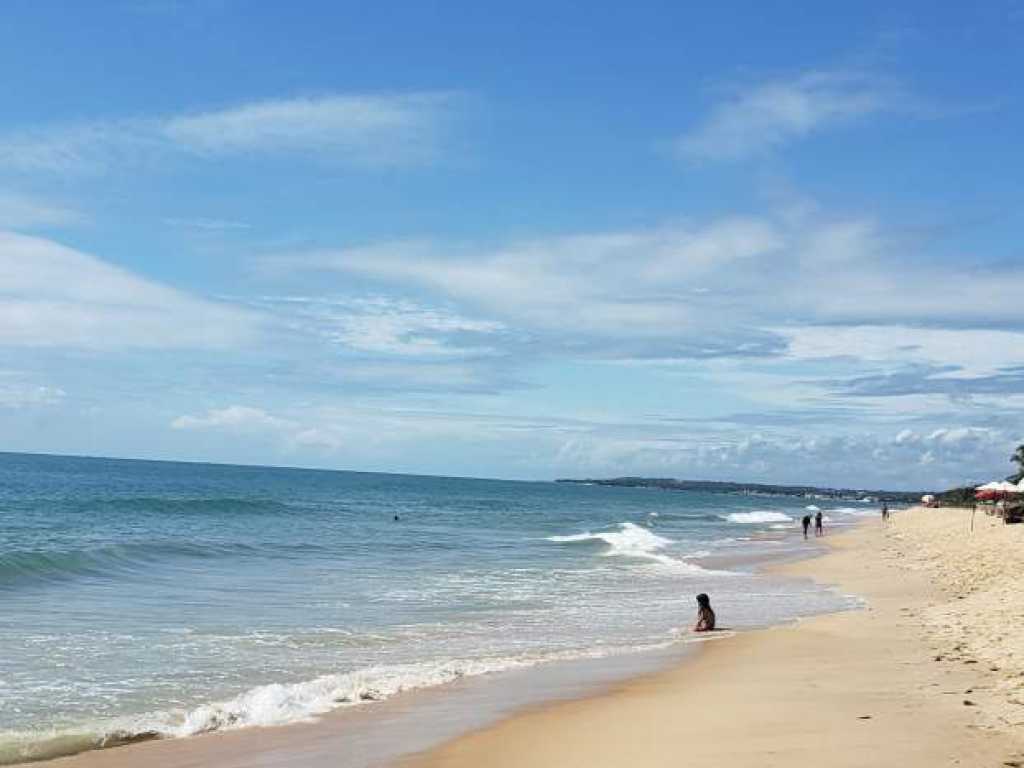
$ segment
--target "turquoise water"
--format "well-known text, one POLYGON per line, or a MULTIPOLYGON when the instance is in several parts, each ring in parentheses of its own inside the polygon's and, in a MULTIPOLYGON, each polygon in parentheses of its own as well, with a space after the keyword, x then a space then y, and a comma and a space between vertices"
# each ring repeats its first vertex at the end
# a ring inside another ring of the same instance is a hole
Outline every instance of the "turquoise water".
POLYGON ((462 677, 580 658, 602 658, 663 648, 686 640, 697 591, 710 592, 722 623, 738 629, 840 608, 848 599, 804 582, 769 579, 752 572, 757 561, 807 550, 792 522, 810 502, 821 505, 834 526, 873 508, 798 499, 358 473, 0 454, 0 763, 71 752, 145 736, 181 737, 213 730, 292 722, 342 707, 365 706, 409 689, 439 686, 462 677))

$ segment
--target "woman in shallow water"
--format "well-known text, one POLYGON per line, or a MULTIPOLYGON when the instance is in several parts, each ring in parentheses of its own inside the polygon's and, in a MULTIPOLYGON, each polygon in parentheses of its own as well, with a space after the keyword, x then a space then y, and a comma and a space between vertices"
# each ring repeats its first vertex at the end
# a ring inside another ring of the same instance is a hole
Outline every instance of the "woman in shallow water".
POLYGON ((698 604, 697 624, 694 628, 694 632, 704 632, 715 630, 716 617, 712 608, 711 608, 709 596, 705 592, 697 595, 696 599, 698 604))

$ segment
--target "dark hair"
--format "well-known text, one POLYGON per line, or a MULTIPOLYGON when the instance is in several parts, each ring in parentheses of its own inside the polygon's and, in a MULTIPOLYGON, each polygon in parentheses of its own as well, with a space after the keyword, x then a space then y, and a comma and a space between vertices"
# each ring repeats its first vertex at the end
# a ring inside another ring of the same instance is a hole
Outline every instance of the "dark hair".
POLYGON ((709 596, 705 593, 701 593, 696 596, 697 603, 702 607, 710 607, 710 601, 709 596))

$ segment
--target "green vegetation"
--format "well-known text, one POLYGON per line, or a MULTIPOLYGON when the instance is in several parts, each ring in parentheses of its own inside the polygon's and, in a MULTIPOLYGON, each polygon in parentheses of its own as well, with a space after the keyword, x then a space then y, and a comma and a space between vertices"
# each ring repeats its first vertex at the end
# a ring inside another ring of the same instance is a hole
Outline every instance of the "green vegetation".
POLYGON ((607 479, 560 479, 555 482, 587 484, 620 487, 650 488, 674 491, 696 491, 716 493, 736 493, 752 495, 791 496, 813 498, 822 498, 851 501, 867 498, 878 501, 914 503, 921 499, 921 492, 908 492, 858 489, 839 489, 804 486, 728 482, 680 480, 665 478, 620 477, 607 479))
POLYGON ((1024 476, 1024 444, 1021 444, 1015 449, 1014 454, 1010 457, 1010 461, 1018 466, 1018 470, 1011 476, 1007 478, 1010 482, 1019 483, 1024 476))
MULTIPOLYGON (((942 506, 972 506, 975 502, 976 486, 972 485, 950 489, 936 495, 939 502, 942 506)), ((1024 443, 1017 446, 1009 461, 1017 465, 1018 469, 1005 480, 1014 483, 1019 483, 1024 476, 1024 443)))

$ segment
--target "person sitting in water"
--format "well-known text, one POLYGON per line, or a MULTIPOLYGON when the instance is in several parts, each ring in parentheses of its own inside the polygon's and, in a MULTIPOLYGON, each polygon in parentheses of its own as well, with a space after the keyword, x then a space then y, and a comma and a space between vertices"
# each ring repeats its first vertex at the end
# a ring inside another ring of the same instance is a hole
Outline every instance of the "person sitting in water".
POLYGON ((710 605, 709 595, 702 593, 696 596, 698 605, 697 622, 694 628, 694 632, 706 632, 715 630, 716 617, 714 612, 710 605))

